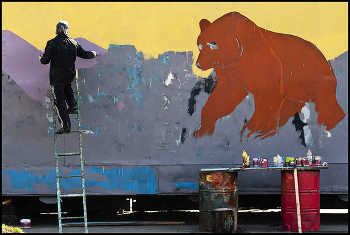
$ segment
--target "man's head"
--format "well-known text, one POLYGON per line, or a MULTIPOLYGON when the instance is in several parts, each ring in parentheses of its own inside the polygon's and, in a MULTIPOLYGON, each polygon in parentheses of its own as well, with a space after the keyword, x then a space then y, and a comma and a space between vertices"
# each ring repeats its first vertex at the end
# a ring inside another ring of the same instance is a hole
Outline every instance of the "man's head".
POLYGON ((54 33, 59 34, 65 34, 67 35, 69 30, 69 26, 67 21, 62 21, 62 20, 58 22, 56 26, 56 32, 54 33))

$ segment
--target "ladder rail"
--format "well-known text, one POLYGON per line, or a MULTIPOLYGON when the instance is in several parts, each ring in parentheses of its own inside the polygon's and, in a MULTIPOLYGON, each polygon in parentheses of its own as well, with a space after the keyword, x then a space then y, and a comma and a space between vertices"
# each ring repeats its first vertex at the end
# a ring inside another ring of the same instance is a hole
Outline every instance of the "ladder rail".
POLYGON ((53 121, 54 139, 54 143, 55 157, 55 161, 56 181, 56 187, 58 211, 59 229, 59 233, 62 233, 62 227, 61 208, 60 186, 59 179, 60 179, 59 174, 58 152, 57 140, 56 125, 56 107, 54 101, 55 100, 54 93, 54 88, 53 86, 49 86, 51 87, 51 99, 52 111, 53 121))
POLYGON ((82 137, 81 121, 80 106, 79 83, 78 78, 78 71, 76 68, 76 92, 73 92, 76 94, 77 106, 77 111, 72 114, 77 114, 78 124, 78 130, 73 132, 79 133, 79 152, 64 153, 60 153, 58 149, 57 139, 56 120, 56 116, 58 113, 57 107, 55 106, 55 102, 54 87, 50 85, 51 91, 51 100, 53 120, 54 139, 55 161, 56 178, 57 198, 58 213, 59 227, 59 233, 62 233, 62 219, 73 219, 84 218, 85 233, 88 233, 87 220, 86 192, 85 189, 85 179, 84 175, 85 175, 83 154, 82 137), (66 198, 69 197, 83 197, 83 204, 84 216, 80 217, 62 217, 62 205, 61 207, 62 198, 66 198), (59 163, 58 161, 59 157, 66 157, 69 156, 80 156, 80 162, 81 170, 80 175, 64 176, 60 175, 59 167, 59 163), (76 177, 81 177, 82 186, 81 184, 82 192, 81 194, 61 194, 60 183, 60 178, 74 178, 76 177))
POLYGON ((79 136, 79 146, 81 155, 80 156, 82 182, 83 200, 84 219, 84 223, 85 231, 86 233, 88 231, 87 224, 87 212, 86 203, 85 184, 85 179, 84 175, 85 175, 84 165, 84 161, 82 153, 83 152, 82 141, 81 119, 80 106, 80 97, 79 86, 78 75, 78 71, 76 68, 76 85, 77 109, 78 126, 79 136))

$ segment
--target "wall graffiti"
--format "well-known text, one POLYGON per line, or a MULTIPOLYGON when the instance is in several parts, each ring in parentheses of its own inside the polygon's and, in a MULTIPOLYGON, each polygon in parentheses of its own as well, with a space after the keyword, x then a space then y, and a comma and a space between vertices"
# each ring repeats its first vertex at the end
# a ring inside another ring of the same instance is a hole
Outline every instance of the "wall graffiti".
POLYGON ((315 103, 318 116, 317 121, 319 125, 324 125, 327 131, 331 129, 344 118, 345 114, 337 102, 336 97, 337 81, 330 63, 326 60, 321 52, 312 43, 295 36, 272 32, 257 26, 254 22, 237 12, 232 12, 224 15, 213 22, 203 19, 199 22, 201 31, 197 42, 200 52, 196 65, 203 70, 214 68, 217 80, 217 84, 202 110, 200 127, 193 134, 196 138, 205 135, 212 135, 215 129, 215 123, 218 119, 231 113, 242 100, 250 93, 254 96, 255 106, 255 111, 252 117, 242 128, 241 137, 246 128, 252 131, 247 135, 248 139, 252 134, 258 134, 255 138, 259 137, 263 139, 278 133, 281 126, 285 125, 290 117, 300 113, 306 102, 310 101, 315 103))

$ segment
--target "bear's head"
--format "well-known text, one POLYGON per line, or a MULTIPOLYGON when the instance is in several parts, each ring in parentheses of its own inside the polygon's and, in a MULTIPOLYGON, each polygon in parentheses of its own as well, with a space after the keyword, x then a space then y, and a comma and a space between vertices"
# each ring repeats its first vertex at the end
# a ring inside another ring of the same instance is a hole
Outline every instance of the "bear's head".
POLYGON ((239 23, 239 18, 245 17, 236 12, 231 12, 219 18, 212 23, 206 19, 202 19, 199 24, 201 32, 198 38, 197 43, 200 53, 196 62, 196 66, 201 69, 206 70, 218 66, 224 68, 231 65, 243 52, 243 48, 235 34, 236 25, 239 23))

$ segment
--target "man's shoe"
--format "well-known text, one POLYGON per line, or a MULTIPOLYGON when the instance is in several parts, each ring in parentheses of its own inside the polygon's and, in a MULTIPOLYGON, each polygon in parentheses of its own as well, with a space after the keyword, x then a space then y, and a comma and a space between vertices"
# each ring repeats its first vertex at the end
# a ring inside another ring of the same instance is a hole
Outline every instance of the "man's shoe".
POLYGON ((58 134, 68 134, 70 132, 71 128, 69 127, 67 128, 61 128, 55 132, 58 134))
POLYGON ((70 114, 74 114, 77 110, 77 106, 72 106, 74 107, 69 107, 68 110, 69 115, 70 114))

